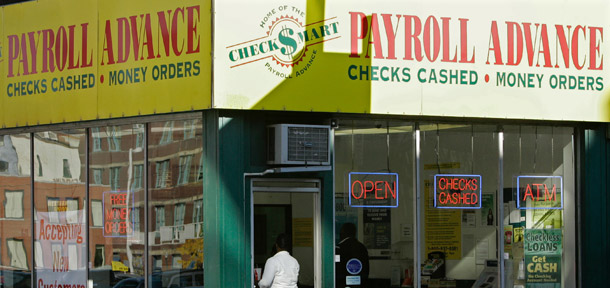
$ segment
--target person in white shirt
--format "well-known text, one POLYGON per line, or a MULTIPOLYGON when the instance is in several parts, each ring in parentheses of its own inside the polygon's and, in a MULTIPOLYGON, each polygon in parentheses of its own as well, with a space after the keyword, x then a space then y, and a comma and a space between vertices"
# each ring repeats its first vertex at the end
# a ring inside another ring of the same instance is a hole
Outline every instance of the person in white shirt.
POLYGON ((284 234, 277 235, 275 246, 277 253, 266 261, 262 277, 258 284, 260 288, 297 288, 298 275, 300 267, 298 261, 288 253, 288 249, 290 239, 284 234))

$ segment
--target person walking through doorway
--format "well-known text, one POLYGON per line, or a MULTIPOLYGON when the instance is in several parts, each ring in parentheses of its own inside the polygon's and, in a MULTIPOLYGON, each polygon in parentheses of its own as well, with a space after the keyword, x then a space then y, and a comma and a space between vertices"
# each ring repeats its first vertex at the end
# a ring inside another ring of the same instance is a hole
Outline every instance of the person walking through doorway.
POLYGON ((300 267, 298 261, 288 253, 290 241, 287 235, 283 233, 277 236, 275 244, 276 253, 266 261, 262 277, 258 284, 259 288, 297 288, 298 276, 300 267))

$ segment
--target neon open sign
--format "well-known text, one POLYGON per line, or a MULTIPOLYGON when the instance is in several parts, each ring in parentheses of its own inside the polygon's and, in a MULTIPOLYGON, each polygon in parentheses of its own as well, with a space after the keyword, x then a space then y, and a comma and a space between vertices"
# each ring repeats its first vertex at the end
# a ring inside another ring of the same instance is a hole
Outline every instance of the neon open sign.
POLYGON ((130 215, 131 209, 134 205, 134 193, 130 193, 123 191, 103 192, 103 200, 104 237, 126 237, 133 234, 134 219, 130 215))
POLYGON ((481 183, 482 177, 478 175, 440 174, 434 175, 434 207, 448 209, 481 209, 481 193, 482 195, 481 183))
POLYGON ((553 209, 558 210, 563 209, 563 180, 562 176, 517 176, 517 207, 520 209, 553 209))
POLYGON ((349 175, 349 206, 354 207, 379 208, 393 208, 398 207, 398 199, 399 193, 398 186, 398 173, 362 172, 351 172, 349 175))

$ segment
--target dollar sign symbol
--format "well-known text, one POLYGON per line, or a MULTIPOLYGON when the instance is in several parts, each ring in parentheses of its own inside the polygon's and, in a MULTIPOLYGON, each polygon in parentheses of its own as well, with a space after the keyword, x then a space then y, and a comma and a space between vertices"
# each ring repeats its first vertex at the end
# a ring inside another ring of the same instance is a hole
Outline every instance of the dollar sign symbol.
POLYGON ((285 45, 286 46, 280 49, 280 50, 283 55, 288 55, 292 58, 294 53, 297 49, 297 42, 293 38, 289 37, 294 34, 294 32, 291 28, 287 28, 285 25, 282 30, 280 32, 278 36, 278 39, 280 43, 285 45))

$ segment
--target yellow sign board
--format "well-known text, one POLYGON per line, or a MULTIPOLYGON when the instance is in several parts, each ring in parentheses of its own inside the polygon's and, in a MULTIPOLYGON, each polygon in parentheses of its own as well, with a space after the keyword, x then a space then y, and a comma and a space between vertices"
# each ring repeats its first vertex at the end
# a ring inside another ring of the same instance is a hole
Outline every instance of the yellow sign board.
POLYGON ((129 269, 126 265, 121 262, 117 261, 112 261, 112 271, 127 272, 129 271, 129 269))
POLYGON ((2 127, 15 127, 133 116, 205 109, 211 107, 211 0, 166 1, 67 0, 32 1, 0 8, 2 31, 0 43, 0 97, 0 123, 2 127))

